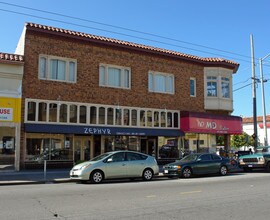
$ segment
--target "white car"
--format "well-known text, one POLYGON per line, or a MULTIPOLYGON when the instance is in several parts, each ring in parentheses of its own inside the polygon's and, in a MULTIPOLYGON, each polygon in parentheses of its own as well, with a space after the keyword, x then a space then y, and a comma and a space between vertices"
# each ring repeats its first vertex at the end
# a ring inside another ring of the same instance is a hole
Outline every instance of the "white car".
POLYGON ((76 180, 84 182, 89 180, 93 183, 101 183, 104 179, 125 178, 133 179, 136 178, 141 178, 144 180, 152 180, 153 176, 159 174, 159 168, 156 160, 154 157, 139 152, 131 151, 116 151, 105 153, 94 158, 89 161, 78 164, 73 167, 70 172, 70 178, 76 180))

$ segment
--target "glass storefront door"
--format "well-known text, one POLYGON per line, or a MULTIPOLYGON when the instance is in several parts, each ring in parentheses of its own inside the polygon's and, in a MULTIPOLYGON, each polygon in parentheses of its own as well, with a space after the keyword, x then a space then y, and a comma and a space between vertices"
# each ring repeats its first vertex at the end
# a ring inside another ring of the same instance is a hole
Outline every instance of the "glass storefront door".
POLYGON ((92 137, 75 136, 74 139, 74 162, 90 160, 90 158, 93 158, 93 152, 91 144, 92 143, 91 138, 92 137))
POLYGON ((0 127, 0 171, 3 170, 5 170, 14 169, 15 159, 15 128, 9 127, 0 127))

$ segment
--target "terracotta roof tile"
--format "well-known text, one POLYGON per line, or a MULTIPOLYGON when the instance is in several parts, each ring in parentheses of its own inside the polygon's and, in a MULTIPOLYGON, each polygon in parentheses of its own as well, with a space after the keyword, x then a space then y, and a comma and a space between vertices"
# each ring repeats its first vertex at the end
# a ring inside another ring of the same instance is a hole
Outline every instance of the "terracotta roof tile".
POLYGON ((39 29, 51 32, 64 34, 72 36, 81 37, 88 39, 92 39, 97 41, 110 43, 115 44, 122 45, 139 49, 151 51, 161 53, 165 55, 172 55, 180 58, 184 58, 189 60, 201 62, 205 64, 206 65, 210 64, 223 65, 228 66, 236 72, 239 66, 239 64, 233 61, 221 58, 203 58, 198 56, 187 54, 182 53, 174 51, 146 45, 134 43, 106 37, 89 34, 70 30, 43 25, 32 23, 26 23, 26 28, 27 28, 38 31, 39 29))
MULTIPOLYGON (((243 119, 243 123, 253 123, 253 117, 246 117, 244 118, 243 119)), ((263 116, 258 116, 257 118, 257 122, 263 122, 263 116)), ((270 115, 267 115, 266 117, 266 121, 269 122, 270 122, 270 115)))
POLYGON ((20 62, 24 62, 24 56, 15 54, 4 53, 0 52, 0 61, 9 61, 20 62))

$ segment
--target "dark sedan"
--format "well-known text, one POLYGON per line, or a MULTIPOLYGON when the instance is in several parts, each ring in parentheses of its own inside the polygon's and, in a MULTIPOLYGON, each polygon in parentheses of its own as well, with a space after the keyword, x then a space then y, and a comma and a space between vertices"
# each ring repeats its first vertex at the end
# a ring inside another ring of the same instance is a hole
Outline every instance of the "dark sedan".
POLYGON ((213 174, 218 173, 223 176, 227 175, 231 167, 230 160, 231 159, 223 158, 216 154, 206 153, 198 153, 196 154, 191 154, 178 161, 168 164, 163 167, 163 170, 164 176, 171 177, 169 178, 176 177, 181 177, 188 178, 194 175, 213 174))

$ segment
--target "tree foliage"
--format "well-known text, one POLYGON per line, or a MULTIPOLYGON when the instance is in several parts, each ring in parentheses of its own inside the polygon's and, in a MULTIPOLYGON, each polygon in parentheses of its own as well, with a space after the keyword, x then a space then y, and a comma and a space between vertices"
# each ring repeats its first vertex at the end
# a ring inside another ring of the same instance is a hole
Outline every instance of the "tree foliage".
POLYGON ((244 132, 243 134, 239 135, 232 135, 231 138, 231 146, 237 148, 239 148, 243 146, 253 146, 254 144, 254 140, 251 136, 244 132))

